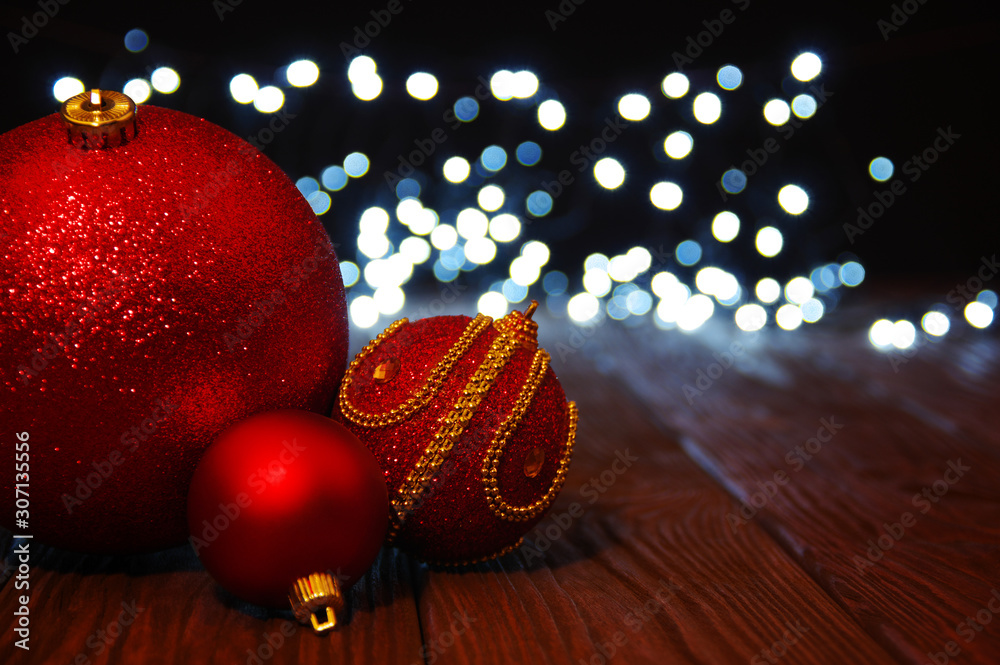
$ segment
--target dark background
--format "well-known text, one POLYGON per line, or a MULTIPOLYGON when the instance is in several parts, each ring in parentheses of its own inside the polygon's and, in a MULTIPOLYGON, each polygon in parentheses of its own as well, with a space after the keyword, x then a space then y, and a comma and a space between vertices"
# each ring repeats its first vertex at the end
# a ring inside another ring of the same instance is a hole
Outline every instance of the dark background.
MULTIPOLYGON (((401 0, 403 8, 362 51, 376 59, 385 87, 377 101, 362 104, 351 95, 342 47, 388 3, 377 0, 341 7, 243 1, 221 15, 211 1, 143 6, 72 0, 15 55, 6 36, 0 49, 8 102, 0 113, 0 129, 4 131, 56 110, 51 84, 65 74, 114 90, 160 65, 170 65, 182 75, 181 90, 171 95, 154 94, 148 102, 201 115, 245 137, 266 126, 268 117, 232 101, 227 82, 238 72, 252 73, 261 85, 279 80, 279 69, 298 58, 311 58, 321 67, 320 83, 300 91, 285 86, 286 108, 297 117, 265 150, 293 179, 318 173, 356 149, 372 159, 371 173, 333 196, 333 208, 322 219, 336 241, 348 245, 340 258, 351 258, 358 212, 370 205, 396 203, 381 175, 443 122, 441 113, 498 69, 531 69, 569 111, 568 127, 553 134, 539 128, 532 102, 483 102, 478 120, 451 132, 424 177, 424 201, 442 210, 453 203, 455 186, 440 186, 440 163, 452 153, 472 158, 489 143, 504 144, 511 156, 518 141, 533 139, 543 144, 543 163, 504 184, 509 193, 528 193, 569 165, 569 154, 598 134, 623 93, 642 90, 654 103, 650 118, 626 130, 610 151, 630 169, 625 186, 612 192, 600 190, 586 172, 557 199, 554 213, 532 224, 524 238, 548 239, 555 249, 551 267, 578 274, 583 257, 596 250, 610 255, 636 244, 670 249, 688 236, 703 241, 708 258, 751 275, 760 265, 749 232, 722 248, 707 235, 710 218, 722 208, 737 211, 747 229, 781 216, 787 247, 776 263, 787 276, 854 252, 875 280, 902 280, 942 294, 998 248, 996 189, 996 103, 998 36, 996 10, 937 0, 905 3, 914 14, 885 40, 877 22, 890 19, 895 3, 774 3, 752 0, 744 12, 733 2, 635 4, 590 0, 580 4, 552 29, 546 10, 559 11, 558 0, 531 3, 436 3, 401 0), (753 178, 747 191, 723 205, 714 186, 722 172, 777 132, 762 121, 761 105, 775 94, 788 98, 798 90, 787 69, 793 56, 808 49, 824 58, 820 82, 832 96, 753 178), (870 229, 851 246, 841 226, 889 186, 867 176, 867 163, 877 154, 892 158, 900 178, 902 163, 931 145, 939 129, 949 127, 962 136, 870 229), (663 76, 676 69, 672 57, 727 8, 737 17, 684 71, 692 79, 692 92, 680 103, 668 102, 658 90, 663 76), (656 210, 648 201, 649 186, 666 175, 684 185, 685 204, 672 214, 656 210), (708 128, 691 122, 690 98, 709 88, 724 98, 723 120, 708 128), (792 220, 775 205, 773 192, 789 181, 809 190, 812 205, 806 214, 792 220), (655 156, 667 132, 682 128, 695 135, 695 151, 681 165, 655 156), (415 102, 402 89, 407 75, 420 69, 437 75, 442 89, 430 102, 415 102), (713 83, 716 69, 727 62, 740 66, 746 76, 740 89, 728 94, 713 83), (125 31, 138 26, 150 35, 149 49, 130 54, 122 45, 125 31)), ((23 15, 39 11, 37 2, 0 5, 3 33, 20 30, 23 15)))

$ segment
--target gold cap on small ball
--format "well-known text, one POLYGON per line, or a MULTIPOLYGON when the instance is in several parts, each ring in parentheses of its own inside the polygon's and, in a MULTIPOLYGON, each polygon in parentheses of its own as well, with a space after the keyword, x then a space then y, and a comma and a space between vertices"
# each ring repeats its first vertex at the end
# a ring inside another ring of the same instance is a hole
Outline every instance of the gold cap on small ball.
POLYGON ((74 96, 66 100, 60 108, 60 114, 67 129, 69 143, 85 149, 117 147, 133 139, 138 133, 136 106, 131 98, 120 92, 94 89, 74 96))

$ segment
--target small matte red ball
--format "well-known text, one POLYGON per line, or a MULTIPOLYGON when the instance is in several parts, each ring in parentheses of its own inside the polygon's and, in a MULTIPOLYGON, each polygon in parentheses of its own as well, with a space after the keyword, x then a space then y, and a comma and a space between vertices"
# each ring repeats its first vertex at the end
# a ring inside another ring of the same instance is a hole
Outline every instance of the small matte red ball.
POLYGON ((188 497, 188 519, 192 545, 208 572, 231 593, 256 605, 286 606, 288 591, 296 579, 314 573, 333 572, 345 590, 367 571, 383 543, 388 522, 386 485, 374 457, 355 435, 334 420, 301 410, 283 410, 257 414, 225 430, 210 446, 195 471, 188 497))

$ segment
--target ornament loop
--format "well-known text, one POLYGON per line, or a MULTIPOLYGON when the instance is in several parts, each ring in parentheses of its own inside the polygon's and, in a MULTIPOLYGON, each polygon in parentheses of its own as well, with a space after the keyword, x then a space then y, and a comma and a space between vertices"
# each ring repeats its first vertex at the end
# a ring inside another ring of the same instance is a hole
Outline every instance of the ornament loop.
POLYGON ((330 573, 313 573, 306 577, 298 578, 293 585, 289 594, 289 598, 293 612, 297 620, 303 624, 310 622, 317 633, 323 632, 336 627, 338 622, 338 617, 342 615, 345 607, 345 603, 339 583, 330 573), (321 622, 316 618, 316 613, 325 610, 325 620, 321 622))
POLYGON ((133 100, 125 94, 115 91, 96 90, 78 94, 64 101, 60 109, 60 114, 67 129, 69 142, 84 148, 113 147, 126 143, 137 135, 136 106, 133 100))

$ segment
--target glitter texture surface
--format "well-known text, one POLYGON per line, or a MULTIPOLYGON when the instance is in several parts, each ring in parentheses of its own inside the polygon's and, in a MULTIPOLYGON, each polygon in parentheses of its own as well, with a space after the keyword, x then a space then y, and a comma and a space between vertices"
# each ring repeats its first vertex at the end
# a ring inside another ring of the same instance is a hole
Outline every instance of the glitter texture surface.
MULTIPOLYGON (((502 369, 461 435, 396 535, 394 544, 422 560, 455 564, 491 557, 517 544, 522 536, 542 519, 555 493, 538 513, 521 520, 502 519, 490 508, 484 486, 483 462, 500 426, 511 412, 528 378, 535 350, 519 346, 502 369)), ((407 323, 383 340, 370 355, 350 369, 352 380, 344 396, 357 408, 368 413, 388 414, 421 389, 433 367, 445 356, 473 320, 463 316, 443 316, 407 323), (399 358, 399 369, 393 379, 383 384, 373 379, 377 367, 391 358, 399 358)), ((554 373, 547 367, 530 406, 505 447, 498 466, 497 481, 502 499, 515 506, 526 506, 544 497, 551 487, 561 461, 567 465, 571 423, 565 395, 554 373), (526 458, 536 446, 544 451, 545 459, 538 474, 530 478, 523 472, 526 458)), ((431 403, 401 422, 383 427, 358 426, 336 409, 333 416, 341 419, 370 447, 384 473, 392 500, 459 399, 499 333, 492 324, 483 331, 445 377, 431 403)))
MULTIPOLYGON (((0 368, 3 372, 0 424, 2 457, 13 460, 14 431, 30 434, 31 522, 23 531, 46 543, 73 549, 110 552, 144 551, 177 544, 186 538, 185 499, 190 478, 204 448, 226 427, 255 413, 284 407, 327 412, 345 367, 348 340, 345 295, 338 264, 326 232, 291 181, 269 160, 241 139, 214 124, 177 111, 143 105, 138 112, 139 136, 124 146, 86 151, 71 146, 57 113, 0 135, 0 368)), ((3 525, 13 529, 14 473, 1 479, 3 525)))

